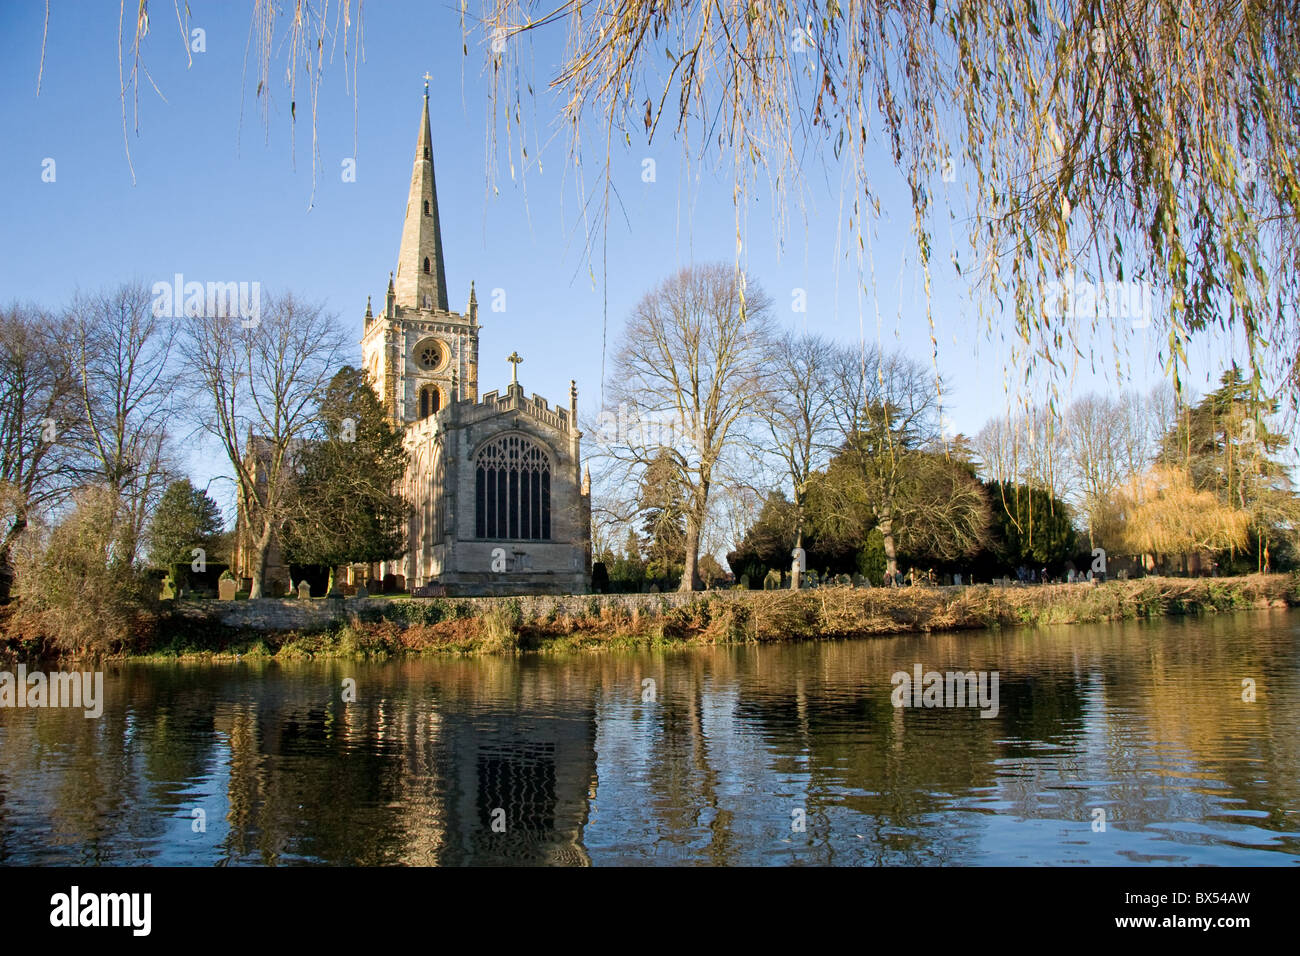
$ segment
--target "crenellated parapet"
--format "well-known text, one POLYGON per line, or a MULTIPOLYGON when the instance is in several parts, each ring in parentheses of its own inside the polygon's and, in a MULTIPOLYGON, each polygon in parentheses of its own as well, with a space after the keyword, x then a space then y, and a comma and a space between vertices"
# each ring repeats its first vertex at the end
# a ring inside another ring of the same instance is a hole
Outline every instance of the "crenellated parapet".
POLYGON ((570 411, 562 408, 552 408, 545 398, 535 393, 526 398, 522 386, 510 385, 504 395, 495 390, 485 393, 481 401, 468 406, 460 416, 460 421, 466 424, 475 423, 504 413, 522 412, 531 416, 539 422, 559 432, 566 433, 576 430, 576 422, 572 419, 570 411))

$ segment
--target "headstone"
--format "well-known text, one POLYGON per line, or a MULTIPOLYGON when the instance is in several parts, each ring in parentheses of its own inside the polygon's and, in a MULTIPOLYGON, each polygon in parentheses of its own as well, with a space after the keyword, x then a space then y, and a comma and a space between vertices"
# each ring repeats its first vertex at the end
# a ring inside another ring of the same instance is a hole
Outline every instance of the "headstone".
POLYGON ((768 571, 763 583, 763 590, 775 590, 781 588, 781 577, 779 572, 774 569, 768 571))
POLYGON ((311 590, 309 582, 305 579, 302 579, 299 584, 297 591, 299 600, 307 600, 311 598, 311 590))
POLYGON ((219 599, 225 601, 235 600, 237 589, 237 581, 226 578, 221 578, 218 583, 219 599))
POLYGON ((368 590, 364 584, 358 584, 355 591, 355 598, 361 599, 368 598, 369 594, 368 590))
POLYGON ((661 592, 657 584, 651 584, 648 593, 657 594, 661 592))
POLYGON ((748 574, 742 574, 739 583, 740 588, 746 590, 750 589, 750 579, 748 574))
POLYGON ((962 586, 962 575, 959 571, 953 574, 953 584, 958 587, 962 586))
POLYGON ((273 597, 280 598, 284 597, 286 594, 286 585, 284 581, 277 579, 271 582, 271 593, 273 597))

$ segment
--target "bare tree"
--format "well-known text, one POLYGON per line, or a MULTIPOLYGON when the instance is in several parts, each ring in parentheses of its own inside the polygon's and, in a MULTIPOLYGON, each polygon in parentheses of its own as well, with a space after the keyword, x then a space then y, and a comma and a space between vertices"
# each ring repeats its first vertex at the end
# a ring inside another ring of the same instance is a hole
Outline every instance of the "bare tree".
POLYGON ((1034 407, 1017 414, 1007 414, 989 421, 975 436, 971 444, 981 462, 981 471, 986 479, 1021 484, 1059 496, 1067 495, 1072 477, 1068 469, 1067 442, 1062 424, 1052 409, 1034 407))
POLYGON ((76 409, 76 381, 64 347, 68 334, 63 322, 34 308, 14 305, 0 313, 0 514, 3 518, 3 535, 0 539, 0 602, 8 602, 13 583, 12 553, 16 541, 34 516, 61 503, 78 481, 78 441, 74 438, 79 418, 76 409))
MULTIPOLYGON (((802 548, 809 483, 814 471, 824 466, 830 455, 835 416, 834 359, 838 349, 821 336, 785 334, 777 343, 772 367, 773 379, 768 401, 761 408, 769 441, 766 451, 777 458, 790 481, 796 516, 795 547, 802 548)), ((799 589, 799 573, 796 567, 791 578, 791 588, 799 589)))
POLYGON ((219 442, 232 467, 239 500, 240 528, 254 555, 250 599, 263 597, 268 552, 289 511, 293 485, 293 449, 310 427, 317 405, 344 352, 345 340, 333 317, 317 306, 287 295, 271 298, 257 320, 246 322, 229 315, 202 315, 188 318, 182 350, 200 398, 199 426, 219 442))
POLYGON ((685 267, 645 296, 631 312, 614 365, 616 383, 611 390, 612 397, 666 427, 648 435, 642 428, 609 446, 607 454, 622 465, 629 478, 660 456, 670 462, 676 481, 685 496, 686 539, 681 590, 693 590, 698 584, 697 560, 714 483, 727 477, 728 456, 741 432, 755 424, 771 378, 770 300, 757 284, 729 264, 716 264, 685 267))
POLYGON ((167 426, 174 404, 175 377, 170 360, 177 329, 173 319, 153 314, 151 291, 141 283, 127 283, 109 291, 76 297, 70 311, 72 362, 76 376, 89 468, 95 481, 103 485, 119 504, 124 525, 119 541, 127 563, 134 561, 148 514, 173 472, 167 459, 167 426))
POLYGON ((1087 520, 1090 549, 1097 546, 1098 530, 1107 523, 1107 513, 1116 503, 1116 492, 1126 477, 1121 466, 1121 412, 1116 400, 1090 393, 1071 403, 1064 416, 1063 431, 1074 476, 1079 513, 1087 520))

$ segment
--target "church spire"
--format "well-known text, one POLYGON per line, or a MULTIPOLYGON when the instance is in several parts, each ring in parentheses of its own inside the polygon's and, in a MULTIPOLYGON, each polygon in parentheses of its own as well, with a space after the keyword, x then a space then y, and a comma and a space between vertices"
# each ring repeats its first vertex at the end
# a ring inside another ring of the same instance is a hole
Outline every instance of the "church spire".
POLYGON ((439 213, 433 163, 429 113, 428 80, 426 76, 421 122, 400 246, 396 283, 396 303, 406 309, 432 308, 449 311, 439 213))

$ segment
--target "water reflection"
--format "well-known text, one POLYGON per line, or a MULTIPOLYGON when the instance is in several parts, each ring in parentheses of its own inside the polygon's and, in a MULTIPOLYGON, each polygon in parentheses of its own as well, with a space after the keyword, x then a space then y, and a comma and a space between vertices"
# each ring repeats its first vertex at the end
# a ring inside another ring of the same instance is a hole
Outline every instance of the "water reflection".
POLYGON ((205 666, 116 666, 106 671, 104 717, 87 721, 79 711, 0 710, 0 863, 340 864, 759 864, 1197 863, 1293 864, 1300 860, 1300 772, 1295 731, 1300 722, 1300 614, 1281 611, 1171 622, 546 659, 205 666), (1000 695, 998 716, 982 720, 977 709, 894 709, 889 676, 918 663, 932 670, 998 670, 1000 695), (344 678, 356 679, 356 701, 343 703, 344 678), (1255 681, 1256 702, 1242 701, 1244 678, 1255 681))

